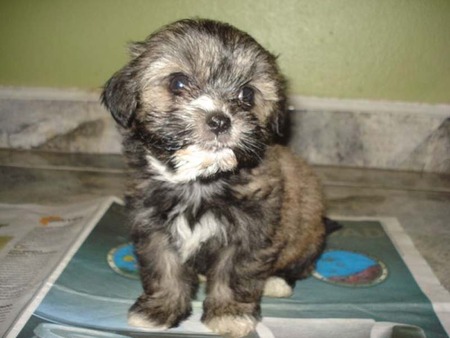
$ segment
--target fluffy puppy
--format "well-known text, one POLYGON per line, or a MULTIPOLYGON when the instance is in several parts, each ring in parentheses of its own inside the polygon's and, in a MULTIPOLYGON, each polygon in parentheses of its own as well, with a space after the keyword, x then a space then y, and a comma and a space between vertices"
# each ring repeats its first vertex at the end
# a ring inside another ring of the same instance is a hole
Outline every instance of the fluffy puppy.
POLYGON ((198 274, 206 275, 207 282, 202 321, 215 332, 235 337, 243 336, 252 331, 260 318, 260 301, 263 294, 271 296, 289 296, 296 280, 308 274, 323 247, 325 235, 323 199, 319 182, 309 167, 286 148, 277 144, 284 120, 285 86, 274 56, 247 34, 225 23, 198 19, 175 22, 150 35, 147 40, 131 45, 132 59, 106 83, 102 96, 102 101, 119 125, 123 135, 123 145, 130 169, 130 180, 126 200, 131 222, 131 234, 139 264, 143 293, 129 310, 129 324, 137 326, 167 328, 175 326, 191 314, 191 300, 198 285, 198 274))

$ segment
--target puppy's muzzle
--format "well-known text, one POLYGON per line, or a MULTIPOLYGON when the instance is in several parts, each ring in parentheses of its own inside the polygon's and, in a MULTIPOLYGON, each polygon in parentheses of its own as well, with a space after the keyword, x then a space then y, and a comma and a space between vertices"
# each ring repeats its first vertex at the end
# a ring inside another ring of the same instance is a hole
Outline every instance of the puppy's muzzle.
POLYGON ((209 114, 206 119, 206 123, 210 131, 217 135, 227 132, 230 129, 231 125, 231 119, 223 113, 221 112, 214 112, 210 114, 209 114))

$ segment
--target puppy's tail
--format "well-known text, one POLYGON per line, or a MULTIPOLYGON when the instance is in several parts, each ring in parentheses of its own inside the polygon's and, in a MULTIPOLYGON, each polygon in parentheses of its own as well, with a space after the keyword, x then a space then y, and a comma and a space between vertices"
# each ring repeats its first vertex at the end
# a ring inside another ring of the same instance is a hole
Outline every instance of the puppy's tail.
POLYGON ((325 226, 326 235, 328 235, 339 230, 344 226, 338 222, 331 219, 327 217, 323 217, 323 221, 325 226))

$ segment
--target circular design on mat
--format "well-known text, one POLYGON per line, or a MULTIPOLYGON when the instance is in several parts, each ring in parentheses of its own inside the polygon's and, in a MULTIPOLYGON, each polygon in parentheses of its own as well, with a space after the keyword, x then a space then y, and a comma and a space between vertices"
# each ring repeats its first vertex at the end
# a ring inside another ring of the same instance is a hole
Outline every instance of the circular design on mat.
POLYGON ((334 284, 351 287, 364 287, 376 285, 384 281, 388 275, 388 271, 386 265, 382 262, 365 254, 343 250, 328 250, 323 253, 317 262, 313 276, 323 281, 334 284))
POLYGON ((137 262, 136 257, 134 253, 134 249, 132 244, 124 244, 114 248, 110 250, 107 256, 107 260, 110 267, 117 273, 123 276, 134 279, 138 279, 139 277, 137 262))

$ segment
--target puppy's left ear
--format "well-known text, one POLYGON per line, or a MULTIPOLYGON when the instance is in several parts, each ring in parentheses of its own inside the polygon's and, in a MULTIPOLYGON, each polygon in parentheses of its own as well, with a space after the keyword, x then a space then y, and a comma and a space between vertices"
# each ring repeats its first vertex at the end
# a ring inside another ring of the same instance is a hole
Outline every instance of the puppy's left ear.
POLYGON ((101 100, 104 105, 110 112, 118 124, 125 128, 129 128, 134 117, 139 102, 138 85, 135 73, 130 65, 128 65, 115 74, 105 85, 101 96, 101 100))

